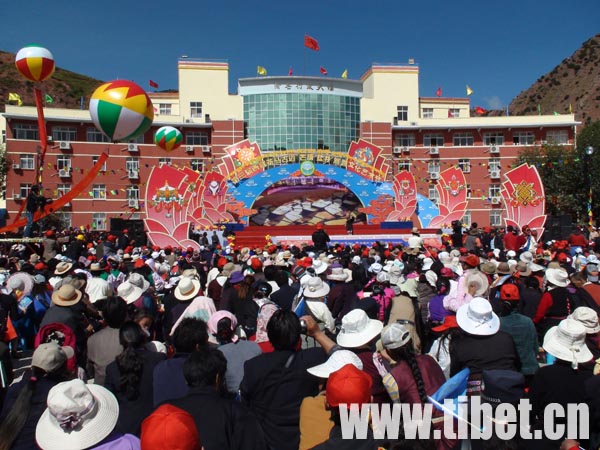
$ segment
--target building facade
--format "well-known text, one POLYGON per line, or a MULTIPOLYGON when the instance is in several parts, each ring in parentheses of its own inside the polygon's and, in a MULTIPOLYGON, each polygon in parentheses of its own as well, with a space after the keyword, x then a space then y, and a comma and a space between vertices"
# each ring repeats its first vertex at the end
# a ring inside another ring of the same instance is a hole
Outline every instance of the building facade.
MULTIPOLYGON (((100 230, 109 228, 111 218, 143 219, 146 183, 152 167, 166 165, 188 168, 206 174, 221 165, 228 148, 246 139, 258 145, 263 155, 294 151, 345 153, 353 142, 364 140, 379 148, 390 168, 386 173, 387 182, 404 169, 414 174, 418 194, 436 203, 439 193, 436 187, 440 173, 449 167, 459 167, 465 175, 468 205, 463 222, 477 221, 481 225, 502 225, 503 209, 499 200, 503 173, 511 168, 522 150, 546 142, 573 146, 578 124, 573 115, 541 116, 471 117, 469 98, 419 97, 419 67, 415 65, 372 65, 359 80, 333 79, 325 77, 264 77, 239 79, 236 94, 229 94, 228 63, 219 61, 197 61, 186 58, 178 62, 178 93, 149 93, 155 108, 155 117, 151 129, 130 143, 111 143, 94 125, 87 110, 44 108, 49 143, 42 167, 42 182, 45 196, 58 199, 83 180, 103 152, 110 155, 100 172, 79 195, 57 213, 67 226, 88 226, 100 230), (184 134, 184 145, 168 153, 153 144, 153 135, 163 125, 175 126, 184 134)), ((35 178, 40 148, 36 108, 7 105, 3 115, 5 126, 3 133, 9 165, 6 189, 6 205, 9 223, 13 221, 21 209, 35 178)))

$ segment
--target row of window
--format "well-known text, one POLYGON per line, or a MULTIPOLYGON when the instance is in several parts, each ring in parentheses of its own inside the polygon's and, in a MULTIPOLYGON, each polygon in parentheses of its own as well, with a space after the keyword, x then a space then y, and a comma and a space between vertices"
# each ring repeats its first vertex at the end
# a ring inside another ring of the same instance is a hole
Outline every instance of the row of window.
MULTIPOLYGON (((21 154, 19 160, 19 168, 22 170, 35 170, 35 155, 29 154, 21 154)), ((71 155, 58 155, 56 162, 56 170, 71 170, 72 166, 72 159, 71 155)), ((140 160, 138 157, 127 157, 125 163, 125 170, 129 172, 139 172, 140 160)), ((189 162, 192 170, 203 172, 204 170, 204 161, 200 159, 190 159, 189 162)), ((167 157, 157 159, 159 167, 172 164, 172 159, 167 157)), ((99 156, 92 156, 92 165, 94 165, 98 162, 99 156)), ((106 172, 107 168, 106 161, 101 168, 101 172, 106 172)))
MULTIPOLYGON (((397 107, 397 112, 396 121, 409 121, 409 110, 408 106, 402 105, 397 107)), ((460 117, 460 108, 448 108, 447 117, 451 118, 455 118, 460 117)), ((422 118, 433 118, 434 114, 434 108, 422 108, 422 118)))
MULTIPOLYGON (((198 118, 202 117, 202 102, 190 102, 190 117, 194 118, 198 118)), ((160 103, 155 107, 155 111, 160 115, 172 115, 172 108, 173 104, 167 103, 160 103)))
MULTIPOLYGON (((103 184, 93 184, 90 192, 92 193, 91 198, 98 199, 107 199, 107 186, 103 184)), ((130 185, 125 188, 126 198, 128 200, 139 200, 140 196, 140 190, 139 186, 134 185, 130 185)), ((56 188, 56 198, 59 198, 71 191, 71 184, 65 183, 63 184, 58 184, 56 188)), ((32 184, 21 184, 19 188, 18 195, 23 199, 28 197, 32 184)), ((110 194, 116 195, 113 190, 110 194)))
MULTIPOLYGON (((501 163, 499 158, 491 158, 487 160, 488 171, 492 171, 501 170, 501 163)), ((471 163, 470 159, 459 159, 457 163, 458 167, 465 173, 470 173, 471 169, 471 163)), ((428 173, 440 173, 440 160, 432 160, 428 162, 428 173)), ((411 171, 412 161, 410 160, 399 160, 397 166, 399 171, 411 171)))
MULTIPOLYGON (((516 131, 512 133, 512 142, 516 145, 533 145, 535 142, 535 134, 531 131, 516 131)), ((548 130, 546 133, 546 142, 554 144, 568 144, 569 138, 567 130, 548 130)), ((475 141, 473 133, 465 132, 457 132, 452 135, 452 146, 473 146, 475 141)), ((439 147, 445 145, 444 135, 440 133, 428 133, 423 135, 423 146, 428 147, 435 146, 439 147)), ((488 133, 483 133, 483 145, 505 145, 505 135, 501 132, 490 132, 488 133)), ((395 146, 409 147, 416 146, 416 135, 412 133, 404 133, 395 135, 395 146)))
MULTIPOLYGON (((65 141, 72 142, 78 140, 77 127, 71 126, 52 126, 50 130, 53 141, 65 141)), ((30 124, 15 124, 13 128, 13 134, 15 139, 28 140, 39 140, 38 125, 30 124)), ((185 145, 209 145, 209 133, 200 131, 187 131, 184 133, 185 141, 185 145)), ((110 142, 108 137, 94 127, 88 127, 86 130, 86 142, 110 142)), ((140 135, 135 139, 129 142, 144 144, 144 135, 140 135)))
MULTIPOLYGON (((487 198, 495 199, 500 198, 502 189, 501 184, 495 183, 491 184, 487 187, 487 198)), ((435 184, 430 184, 428 188, 428 198, 433 202, 437 204, 439 200, 439 195, 435 184)), ((465 188, 467 192, 467 199, 480 198, 482 195, 477 195, 473 196, 472 186, 468 183, 465 188)))

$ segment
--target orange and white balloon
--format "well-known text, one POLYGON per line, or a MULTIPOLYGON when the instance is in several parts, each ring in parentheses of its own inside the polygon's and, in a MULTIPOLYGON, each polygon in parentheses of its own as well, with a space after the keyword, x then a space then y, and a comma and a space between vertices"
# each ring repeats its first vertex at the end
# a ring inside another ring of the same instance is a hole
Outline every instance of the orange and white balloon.
POLYGON ((36 45, 30 45, 19 50, 16 56, 15 63, 16 66, 21 75, 31 81, 37 82, 46 80, 54 73, 55 67, 55 62, 52 53, 46 48, 36 45))

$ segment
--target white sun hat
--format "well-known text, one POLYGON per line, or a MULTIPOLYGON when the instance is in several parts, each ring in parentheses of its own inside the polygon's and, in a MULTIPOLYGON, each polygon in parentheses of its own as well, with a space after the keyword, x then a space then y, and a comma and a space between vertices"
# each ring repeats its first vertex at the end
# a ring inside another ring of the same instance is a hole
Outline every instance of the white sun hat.
POLYGON ((59 383, 49 391, 47 399, 47 408, 43 413, 36 426, 36 442, 44 450, 76 450, 89 448, 100 442, 112 432, 117 422, 119 414, 119 407, 117 399, 109 390, 101 386, 93 384, 85 384, 80 378, 70 381, 59 383))
POLYGON ((304 288, 304 296, 307 298, 319 298, 324 297, 330 292, 330 288, 328 284, 323 282, 322 278, 316 277, 309 277, 306 284, 304 288))
POLYGON ((567 319, 561 321, 558 325, 549 329, 544 337, 543 348, 546 352, 559 359, 564 361, 571 362, 572 368, 577 369, 579 363, 584 363, 589 361, 594 357, 585 342, 586 334, 586 328, 580 323, 571 319, 567 319))
POLYGON ((550 268, 546 270, 545 274, 547 281, 551 283, 556 286, 562 287, 566 287, 569 283, 569 278, 567 273, 565 269, 559 268, 550 268))
POLYGON ((369 319, 365 311, 359 309, 355 309, 346 314, 342 319, 342 326, 337 338, 337 342, 340 346, 348 348, 355 348, 366 344, 373 340, 381 331, 383 327, 383 323, 378 320, 373 319, 369 319))
POLYGON ((331 354, 326 362, 316 366, 306 369, 310 374, 320 378, 328 378, 331 373, 335 372, 350 363, 360 370, 363 370, 363 364, 359 357, 354 353, 348 350, 338 350, 331 354))
POLYGON ((456 313, 457 322, 460 328, 470 334, 482 336, 493 335, 499 330, 500 325, 500 321, 497 315, 492 311, 492 307, 489 301, 481 297, 475 297, 467 304, 461 306, 456 313))

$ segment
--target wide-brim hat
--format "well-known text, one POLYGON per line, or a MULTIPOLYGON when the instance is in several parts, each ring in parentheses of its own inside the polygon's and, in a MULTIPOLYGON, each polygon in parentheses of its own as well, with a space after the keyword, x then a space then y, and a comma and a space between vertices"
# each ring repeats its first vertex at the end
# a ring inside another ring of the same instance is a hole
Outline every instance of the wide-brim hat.
POLYGON ((475 297, 467 304, 461 306, 456 313, 456 319, 460 328, 469 334, 482 336, 493 335, 499 330, 500 325, 500 321, 497 315, 493 312, 492 307, 489 301, 480 297, 475 297))
POLYGON ((51 389, 48 395, 48 406, 38 421, 35 436, 37 444, 45 450, 75 450, 89 448, 100 442, 112 432, 117 422, 119 414, 119 407, 117 399, 109 390, 101 386, 93 384, 87 384, 77 379, 71 381, 60 383, 51 389), (59 405, 65 410, 69 409, 69 403, 74 403, 85 397, 89 397, 90 393, 95 402, 93 409, 83 416, 82 423, 69 432, 64 431, 58 419, 50 412, 51 408, 55 411, 59 405), (84 393, 85 388, 89 394, 84 393), (74 396, 75 402, 70 398, 74 396))
POLYGON ((82 296, 82 292, 70 284, 64 283, 59 289, 54 292, 51 297, 52 301, 55 305, 62 306, 71 306, 76 304, 80 301, 82 296))
POLYGON ((174 291, 174 295, 177 299, 181 301, 185 301, 196 297, 201 288, 201 284, 197 279, 193 278, 186 277, 182 277, 174 291))
POLYGON ((72 268, 73 264, 69 262, 64 261, 60 261, 62 262, 58 263, 55 269, 54 274, 57 275, 61 275, 66 273, 72 268))
POLYGON ((537 263, 531 263, 530 265, 529 263, 529 268, 532 272, 536 272, 543 271, 546 269, 544 266, 536 264, 537 263))
POLYGON ((104 271, 104 268, 98 263, 92 263, 89 268, 88 270, 91 272, 100 272, 104 271))
POLYGON ((16 272, 9 276, 6 282, 6 286, 12 290, 18 289, 25 295, 29 295, 32 290, 34 285, 34 281, 33 276, 25 272, 16 272))
POLYGON ((510 275, 513 273, 510 266, 507 262, 500 262, 497 267, 496 269, 496 273, 500 275, 510 275))
POLYGON ((329 266, 325 261, 318 259, 312 261, 312 267, 317 275, 321 274, 325 272, 329 266))
POLYGON ((351 311, 342 318, 342 326, 340 331, 337 336, 337 342, 340 346, 348 348, 355 348, 367 344, 380 334, 384 324, 378 320, 370 319, 364 310, 356 309, 351 311))
POLYGON ((518 275, 519 275, 523 277, 527 277, 531 275, 532 273, 531 268, 530 270, 529 264, 523 261, 519 261, 516 267, 518 275))
POLYGON ((550 268, 546 270, 545 274, 547 281, 556 286, 561 287, 566 287, 569 283, 569 278, 567 273, 565 269, 559 268, 550 268))
POLYGON ((343 267, 341 265, 338 267, 333 267, 330 274, 328 274, 326 278, 329 280, 338 281, 346 281, 348 278, 348 273, 344 271, 343 267))
POLYGON ((465 286, 468 286, 470 282, 474 280, 478 281, 480 286, 475 292, 475 297, 479 297, 485 295, 488 289, 489 285, 489 280, 487 276, 478 270, 469 270, 465 278, 465 286))
POLYGON ((144 276, 139 273, 135 272, 132 272, 127 280, 129 282, 138 288, 140 288, 144 293, 150 286, 150 281, 146 280, 144 276))
POLYGON ((320 277, 309 277, 304 287, 303 295, 307 298, 318 298, 325 297, 330 292, 330 288, 328 284, 323 282, 320 277))
POLYGON ((492 275, 496 273, 496 265, 493 261, 488 261, 486 262, 480 266, 480 270, 484 273, 490 275, 492 275))
POLYGON ((558 359, 572 363, 575 367, 579 363, 584 363, 590 361, 593 357, 593 355, 585 343, 586 331, 585 327, 580 323, 571 319, 561 320, 558 326, 551 327, 544 336, 543 349, 550 354, 558 359))
POLYGON ((132 303, 139 299, 143 292, 143 290, 133 284, 129 281, 122 282, 117 288, 117 295, 123 299, 128 304, 132 303))
POLYGON ((600 332, 600 326, 598 318, 598 314, 591 308, 583 306, 576 308, 567 318, 578 322, 583 325, 586 330, 586 334, 595 334, 600 332))
POLYGON ((359 357, 354 353, 348 350, 337 350, 329 356, 326 362, 316 366, 306 369, 310 374, 320 378, 328 378, 330 374, 340 369, 347 364, 352 364, 360 370, 363 370, 363 364, 359 357))

